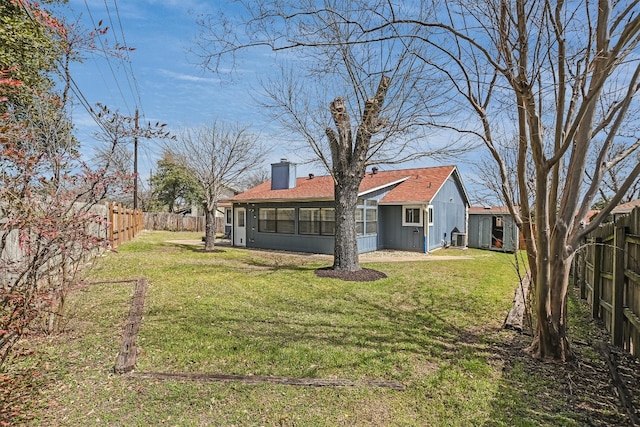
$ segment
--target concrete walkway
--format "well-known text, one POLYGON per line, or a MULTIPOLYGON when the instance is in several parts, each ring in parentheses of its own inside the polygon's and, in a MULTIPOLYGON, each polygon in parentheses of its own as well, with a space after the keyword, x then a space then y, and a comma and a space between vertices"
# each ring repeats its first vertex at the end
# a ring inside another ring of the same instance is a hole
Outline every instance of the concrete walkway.
MULTIPOLYGON (((360 255, 359 260, 362 263, 387 262, 441 261, 464 260, 469 260, 474 258, 473 256, 463 255, 439 255, 438 252, 426 254, 419 252, 391 250, 378 250, 380 251, 371 252, 360 255)), ((334 255, 307 253, 257 249, 249 248, 248 250, 259 252, 272 253, 279 253, 285 255, 306 257, 311 257, 319 259, 332 259, 334 255)), ((166 242, 184 245, 200 246, 204 247, 204 242, 200 240, 169 240, 166 242)), ((216 247, 230 247, 230 240, 222 240, 218 239, 215 243, 216 247)), ((464 249, 454 249, 457 251, 464 253, 464 249)))

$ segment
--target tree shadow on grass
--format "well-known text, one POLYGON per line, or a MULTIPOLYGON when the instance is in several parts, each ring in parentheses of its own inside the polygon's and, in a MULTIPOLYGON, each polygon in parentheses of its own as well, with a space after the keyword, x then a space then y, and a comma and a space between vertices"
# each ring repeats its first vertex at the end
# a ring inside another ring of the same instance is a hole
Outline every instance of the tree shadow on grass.
POLYGON ((511 338, 494 345, 495 351, 504 362, 503 371, 492 406, 491 420, 485 426, 512 425, 570 425, 609 426, 628 425, 629 420, 621 407, 611 383, 607 369, 599 360, 593 360, 574 344, 576 359, 567 364, 545 362, 531 358, 523 351, 531 343, 531 337, 520 335, 513 332, 511 338))
MULTIPOLYGON (((273 312, 249 311, 241 307, 212 312, 211 317, 182 315, 181 321, 191 324, 200 322, 205 329, 213 324, 218 332, 212 332, 211 341, 223 345, 225 341, 233 340, 233 346, 224 357, 239 360, 227 366, 235 366, 233 374, 283 375, 292 377, 355 376, 350 379, 371 378, 402 381, 410 392, 436 380, 436 394, 467 387, 470 393, 481 393, 473 388, 489 387, 491 391, 488 406, 490 414, 469 421, 473 425, 624 425, 628 423, 608 379, 606 367, 597 360, 590 360, 585 352, 575 346, 577 360, 570 364, 549 364, 532 359, 522 351, 530 342, 531 338, 512 331, 502 331, 481 326, 460 326, 459 320, 450 321, 447 304, 425 295, 414 294, 400 304, 379 300, 366 294, 346 293, 323 305, 317 301, 296 300, 273 312), (249 361, 248 372, 242 372, 247 356, 246 347, 260 354, 259 360, 249 361), (301 347, 303 360, 290 359, 301 347), (473 377, 484 377, 494 385, 488 386, 473 377), (448 385, 447 381, 463 381, 463 386, 448 385)), ((455 405, 465 405, 466 396, 448 396, 446 401, 455 405)), ((458 415, 450 408, 453 417, 458 415)))
POLYGON ((213 250, 209 251, 205 251, 203 245, 199 245, 179 243, 169 243, 169 246, 179 248, 186 251, 197 253, 212 253, 210 254, 224 253, 227 251, 216 246, 213 250))

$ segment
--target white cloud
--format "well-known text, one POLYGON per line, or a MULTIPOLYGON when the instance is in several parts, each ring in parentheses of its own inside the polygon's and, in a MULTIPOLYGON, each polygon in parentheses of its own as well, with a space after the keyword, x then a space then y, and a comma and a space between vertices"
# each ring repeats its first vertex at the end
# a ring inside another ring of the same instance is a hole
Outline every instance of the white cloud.
POLYGON ((162 75, 170 78, 179 80, 184 81, 198 83, 220 83, 220 79, 216 78, 198 76, 189 74, 175 72, 170 70, 164 69, 157 69, 158 73, 162 75))

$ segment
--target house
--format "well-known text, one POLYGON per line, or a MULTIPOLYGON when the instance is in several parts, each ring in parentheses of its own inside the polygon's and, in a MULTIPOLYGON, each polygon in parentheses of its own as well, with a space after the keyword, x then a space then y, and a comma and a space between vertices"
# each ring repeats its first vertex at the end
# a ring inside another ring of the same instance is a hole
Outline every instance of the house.
POLYGON ((611 212, 614 223, 621 217, 629 214, 632 210, 640 205, 640 199, 638 199, 616 206, 611 212))
POLYGON ((468 245, 471 248, 475 248, 514 252, 519 249, 519 229, 513 220, 507 207, 502 206, 500 207, 471 207, 469 210, 469 222, 468 245))
MULTIPOLYGON (((453 243, 465 245, 466 241, 468 197, 457 168, 453 166, 381 171, 376 167, 367 172, 360 186, 356 217, 356 228, 359 254, 382 249, 405 250, 427 252, 453 243)), ((284 159, 272 165, 272 179, 227 200, 233 205, 227 214, 232 233, 231 238, 233 246, 332 254, 334 250, 334 181, 332 176, 318 176, 296 177, 296 165, 284 159)))

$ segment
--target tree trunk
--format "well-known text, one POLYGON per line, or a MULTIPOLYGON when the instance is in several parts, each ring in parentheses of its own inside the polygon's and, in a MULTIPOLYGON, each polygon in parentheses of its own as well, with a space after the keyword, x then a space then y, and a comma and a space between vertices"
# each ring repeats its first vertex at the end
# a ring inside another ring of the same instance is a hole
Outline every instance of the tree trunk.
POLYGON ((205 210, 205 251, 213 251, 215 248, 216 227, 215 220, 215 209, 211 210, 207 208, 205 210))
POLYGON ((546 276, 539 273, 538 281, 547 281, 547 283, 536 283, 536 324, 534 341, 526 351, 535 358, 556 360, 565 362, 574 358, 567 338, 566 321, 567 295, 571 260, 558 255, 550 264, 550 274, 546 276))
POLYGON ((390 78, 382 75, 375 97, 370 98, 366 101, 361 123, 358 127, 355 138, 353 138, 350 121, 343 98, 337 97, 330 105, 330 110, 337 132, 328 127, 326 131, 332 155, 332 174, 334 178, 335 218, 336 230, 334 250, 334 270, 349 271, 356 271, 360 270, 358 255, 355 215, 360 184, 365 175, 366 163, 372 136, 383 127, 383 123, 378 116, 390 84, 390 78))
POLYGON ((359 185, 361 181, 360 177, 344 174, 347 176, 337 182, 334 188, 335 202, 335 219, 336 229, 334 251, 334 259, 333 270, 354 271, 360 270, 358 255, 357 239, 355 219, 355 214, 357 203, 359 185))

